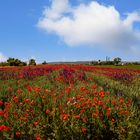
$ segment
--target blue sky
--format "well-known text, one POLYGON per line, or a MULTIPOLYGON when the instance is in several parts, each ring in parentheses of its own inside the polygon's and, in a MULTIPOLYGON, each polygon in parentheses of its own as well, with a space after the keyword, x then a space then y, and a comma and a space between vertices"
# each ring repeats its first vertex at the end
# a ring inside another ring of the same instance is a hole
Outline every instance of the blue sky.
POLYGON ((112 59, 118 56, 125 60, 135 60, 140 61, 140 4, 139 0, 97 0, 96 2, 92 0, 26 0, 22 1, 16 0, 1 0, 0 3, 0 61, 4 61, 9 57, 13 57, 21 59, 26 61, 31 58, 35 58, 37 62, 48 61, 65 61, 88 60, 99 60, 97 59, 105 60, 106 56, 110 57, 112 59))

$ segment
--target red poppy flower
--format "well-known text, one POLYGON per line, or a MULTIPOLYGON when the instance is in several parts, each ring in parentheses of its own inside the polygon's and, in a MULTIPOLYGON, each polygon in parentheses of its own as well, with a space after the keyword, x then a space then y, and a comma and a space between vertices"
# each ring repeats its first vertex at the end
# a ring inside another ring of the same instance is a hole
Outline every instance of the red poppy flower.
POLYGON ((86 132, 86 128, 82 128, 82 133, 85 134, 86 132))
POLYGON ((17 137, 20 137, 21 136, 21 132, 17 131, 16 134, 17 137))
POLYGON ((67 120, 67 115, 65 114, 63 114, 63 120, 67 120))
POLYGON ((3 114, 3 111, 0 111, 0 116, 4 115, 3 114))
POLYGON ((36 137, 36 140, 41 140, 40 136, 38 134, 36 137))
POLYGON ((75 118, 78 119, 81 117, 78 115, 76 115, 75 118))
POLYGON ((9 117, 8 113, 5 113, 4 116, 4 118, 8 118, 9 117))
POLYGON ((49 114, 50 112, 50 110, 48 108, 46 111, 46 114, 49 114))
POLYGON ((40 123, 37 121, 33 123, 35 126, 36 126, 40 123))
POLYGON ((5 125, 1 125, 0 127, 0 131, 6 130, 5 129, 6 126, 5 125))
POLYGON ((4 102, 0 101, 0 106, 4 104, 2 103, 4 102))

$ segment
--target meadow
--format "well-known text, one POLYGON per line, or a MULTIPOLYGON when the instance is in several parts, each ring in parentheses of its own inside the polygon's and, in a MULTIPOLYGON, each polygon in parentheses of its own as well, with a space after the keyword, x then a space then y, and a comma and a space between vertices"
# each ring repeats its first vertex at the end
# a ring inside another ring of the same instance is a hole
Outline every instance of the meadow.
POLYGON ((140 69, 105 67, 99 67, 84 65, 43 65, 41 66, 9 67, 1 67, 0 70, 0 140, 128 140, 140 140, 140 69))

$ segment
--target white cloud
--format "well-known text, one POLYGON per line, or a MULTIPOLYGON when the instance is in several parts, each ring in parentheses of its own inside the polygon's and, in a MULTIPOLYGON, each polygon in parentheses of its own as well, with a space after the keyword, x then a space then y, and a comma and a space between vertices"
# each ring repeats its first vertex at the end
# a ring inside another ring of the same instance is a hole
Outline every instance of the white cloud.
POLYGON ((52 4, 50 8, 48 7, 47 6, 43 12, 43 16, 50 19, 56 19, 61 18, 61 15, 66 12, 69 8, 68 0, 52 0, 52 4))
POLYGON ((46 7, 41 18, 39 19, 38 23, 38 27, 48 32, 51 32, 56 34, 61 38, 63 39, 65 43, 71 46, 87 45, 92 46, 108 46, 109 48, 124 49, 131 50, 131 47, 140 44, 140 31, 138 30, 136 31, 133 26, 134 22, 140 22, 140 13, 138 12, 128 13, 123 19, 120 14, 117 10, 116 10, 114 6, 107 6, 97 3, 99 2, 91 1, 90 3, 86 4, 82 3, 77 6, 72 6, 69 2, 69 0, 52 0, 52 4, 50 7, 46 7))
POLYGON ((128 12, 127 17, 124 21, 125 26, 130 27, 132 30, 133 28, 133 23, 136 21, 140 22, 140 13, 136 12, 132 12, 134 13, 129 13, 128 12))
POLYGON ((0 62, 5 62, 7 59, 6 55, 5 57, 0 51, 0 62))

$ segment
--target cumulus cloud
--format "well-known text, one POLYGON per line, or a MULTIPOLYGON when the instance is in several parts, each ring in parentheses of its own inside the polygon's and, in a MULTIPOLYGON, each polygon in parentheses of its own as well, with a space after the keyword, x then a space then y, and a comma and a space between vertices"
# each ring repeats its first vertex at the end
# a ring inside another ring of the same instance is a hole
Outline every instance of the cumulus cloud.
POLYGON ((140 22, 140 13, 136 11, 131 13, 128 13, 122 18, 121 14, 116 10, 114 6, 107 6, 97 3, 99 2, 92 1, 87 4, 81 3, 77 6, 73 6, 71 5, 69 0, 52 0, 52 2, 51 6, 44 9, 42 17, 39 20, 37 24, 38 27, 48 32, 57 34, 64 42, 70 46, 88 45, 91 46, 105 46, 112 47, 118 49, 124 49, 125 51, 126 47, 128 50, 132 48, 132 46, 137 46, 140 42, 140 32, 139 30, 135 30, 134 25, 135 22, 140 22))
POLYGON ((5 62, 7 59, 6 55, 5 57, 0 51, 0 62, 5 62))

